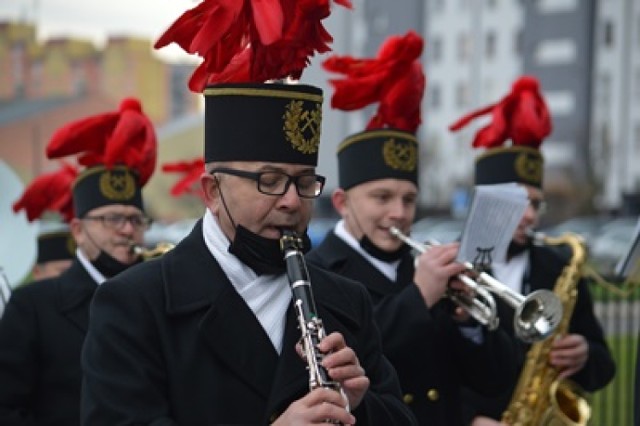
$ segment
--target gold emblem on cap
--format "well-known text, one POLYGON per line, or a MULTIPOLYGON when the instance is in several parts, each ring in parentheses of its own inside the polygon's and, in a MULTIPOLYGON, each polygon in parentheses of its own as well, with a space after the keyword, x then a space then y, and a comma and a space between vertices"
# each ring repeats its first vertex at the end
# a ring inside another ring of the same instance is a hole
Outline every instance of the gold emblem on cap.
POLYGON ((392 138, 383 143, 383 158, 385 163, 390 167, 397 170, 411 172, 416 169, 417 161, 417 148, 415 145, 406 143, 398 143, 392 138))
POLYGON ((105 198, 115 201, 123 201, 132 199, 135 194, 135 181, 133 176, 126 170, 114 171, 106 170, 100 175, 99 187, 102 194, 105 198))
POLYGON ((283 117, 284 121, 284 130, 286 139, 290 142, 294 149, 305 154, 313 154, 317 153, 320 141, 320 132, 322 113, 321 105, 316 103, 314 109, 310 110, 303 109, 304 102, 300 100, 292 100, 287 106, 283 117), (305 137, 305 133, 310 134, 309 138, 305 137))
POLYGON ((531 156, 526 153, 519 153, 515 161, 515 170, 518 176, 525 180, 531 182, 538 183, 542 180, 543 164, 540 157, 531 156))

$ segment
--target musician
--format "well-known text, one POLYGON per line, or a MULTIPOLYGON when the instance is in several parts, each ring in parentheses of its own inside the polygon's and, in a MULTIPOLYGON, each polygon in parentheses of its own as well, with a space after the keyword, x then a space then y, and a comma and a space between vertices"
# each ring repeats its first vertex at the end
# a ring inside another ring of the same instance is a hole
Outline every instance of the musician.
POLYGON ((55 225, 43 224, 43 229, 39 232, 37 240, 37 257, 36 262, 32 269, 31 275, 32 281, 37 281, 58 276, 63 272, 70 267, 75 256, 76 245, 68 225, 64 224, 55 225))
POLYGON ((634 389, 634 426, 640 426, 640 335, 639 333, 638 346, 636 356, 635 384, 634 389))
MULTIPOLYGON (((569 262, 571 253, 566 247, 533 245, 529 231, 535 228, 544 209, 543 174, 543 156, 539 146, 551 131, 551 119, 537 80, 529 76, 523 76, 514 83, 512 91, 498 103, 465 116, 451 126, 451 130, 458 130, 479 115, 491 112, 493 120, 475 134, 473 146, 487 148, 475 161, 475 184, 516 183, 523 186, 528 194, 529 204, 513 236, 506 263, 493 263, 490 273, 519 293, 526 294, 538 289, 553 289, 565 265, 569 262)), ((549 363, 559 369, 561 378, 569 378, 578 383, 584 390, 592 392, 602 388, 611 381, 615 373, 614 361, 604 338, 603 330, 593 311, 593 302, 585 280, 578 282, 578 294, 568 333, 552 343, 549 363)), ((514 381, 511 390, 500 398, 483 399, 472 392, 468 398, 471 406, 470 418, 474 418, 472 425, 484 425, 497 424, 513 393, 514 381)), ((514 310, 507 307, 503 301, 499 301, 500 325, 513 336, 512 318, 514 310)), ((520 342, 519 362, 521 366, 529 346, 520 342)))
MULTIPOLYGON (((409 114, 401 116, 406 121, 394 120, 394 110, 380 108, 377 115, 385 121, 370 125, 366 130, 349 136, 337 147, 339 186, 332 194, 332 204, 342 218, 326 236, 321 244, 307 255, 308 261, 365 284, 374 302, 376 319, 381 329, 385 353, 398 372, 405 402, 422 425, 461 425, 458 391, 463 383, 491 395, 505 389, 515 372, 509 351, 510 341, 502 331, 491 332, 474 321, 457 322, 454 318, 454 307, 443 297, 451 278, 464 270, 464 266, 455 262, 459 243, 434 246, 417 258, 417 267, 408 246, 389 232, 393 225, 408 235, 415 216, 419 189, 418 143, 415 134, 420 118, 419 107, 424 79, 417 57, 421 50, 409 48, 422 40, 412 32, 403 37, 395 36, 386 40, 380 51, 417 52, 412 61, 397 57, 396 67, 402 59, 407 72, 396 71, 417 84, 407 86, 414 94, 415 105, 410 105, 409 97, 403 97, 402 109, 409 110, 414 106, 415 117, 409 114)), ((357 77, 351 75, 337 84, 331 105, 342 107, 340 99, 347 99, 344 89, 364 90, 357 77)), ((325 64, 339 63, 343 58, 331 57, 325 64)), ((375 81, 372 85, 389 86, 388 82, 375 81)), ((379 58, 380 67, 391 68, 379 58)), ((358 68, 361 62, 355 61, 353 67, 358 68)), ((367 78, 377 72, 366 72, 367 78)))
MULTIPOLYGON (((279 240, 284 229, 304 235, 312 212, 313 201, 322 191, 325 178, 316 174, 321 122, 322 90, 305 84, 264 83, 275 78, 270 68, 275 63, 279 72, 293 73, 297 64, 277 58, 264 65, 250 54, 261 50, 260 40, 254 40, 243 58, 253 58, 247 69, 260 74, 231 74, 247 82, 220 84, 214 74, 206 74, 201 86, 193 79, 192 88, 205 93, 204 172, 200 179, 207 210, 189 235, 163 257, 132 268, 99 287, 92 304, 89 330, 83 351, 82 423, 88 425, 136 424, 195 425, 224 424, 314 424, 326 421, 362 425, 409 425, 417 423, 402 403, 396 373, 381 352, 381 341, 373 320, 371 302, 362 286, 309 264, 308 271, 319 316, 328 334, 316 350, 326 354, 322 362, 331 379, 339 383, 346 396, 329 388, 309 389, 309 372, 296 347, 301 337, 279 240)), ((207 15, 188 12, 165 34, 184 35, 177 27, 200 28, 196 20, 207 15)), ((319 20, 297 29, 318 29, 319 20)), ((299 42, 308 36, 303 31, 289 41, 299 42)), ((202 71, 206 73, 214 64, 205 63, 202 71)), ((191 45, 181 37, 180 45, 191 45)), ((240 71, 247 70, 234 61, 240 71)))
MULTIPOLYGON (((149 220, 144 213, 139 168, 153 168, 148 159, 140 164, 106 166, 104 152, 93 152, 94 163, 88 162, 84 170, 66 167, 45 176, 37 183, 48 189, 51 199, 58 202, 59 213, 69 217, 70 230, 77 248, 71 266, 58 277, 40 280, 18 288, 13 292, 0 323, 0 425, 80 425, 81 350, 88 325, 89 305, 94 292, 101 283, 139 261, 138 257, 131 252, 131 244, 141 244, 149 220), (65 196, 69 196, 69 203, 65 204, 65 196)), ((109 116, 108 124, 102 120, 103 116, 93 116, 70 123, 57 131, 50 141, 48 149, 55 145, 67 154, 89 145, 93 147, 104 141, 103 148, 110 146, 112 131, 121 116, 120 112, 105 113, 109 116), (93 137, 88 140, 86 132, 93 137)), ((34 205, 32 198, 22 197, 18 207, 27 209, 28 214, 40 208, 53 209, 54 204, 34 205)), ((127 146, 138 146, 145 132, 118 134, 127 146)), ((135 156, 129 151, 129 160, 135 156)), ((130 118, 129 125, 136 121, 130 118)))
POLYGON ((12 288, 4 271, 0 265, 0 318, 2 317, 5 308, 8 301, 11 296, 12 288))

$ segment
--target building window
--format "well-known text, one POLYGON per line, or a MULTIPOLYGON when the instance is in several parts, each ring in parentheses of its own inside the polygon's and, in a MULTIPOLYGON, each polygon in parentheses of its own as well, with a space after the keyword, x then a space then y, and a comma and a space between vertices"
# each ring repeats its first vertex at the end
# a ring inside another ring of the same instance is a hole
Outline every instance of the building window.
POLYGON ((437 36, 433 38, 431 50, 432 61, 433 63, 437 63, 441 61, 442 60, 443 46, 443 41, 441 37, 437 36))
POLYGON ((489 31, 486 35, 485 46, 485 55, 487 59, 492 59, 495 57, 496 51, 496 35, 493 31, 489 31))
POLYGON ((535 51, 535 59, 537 64, 545 66, 556 65, 565 65, 575 63, 577 58, 577 49, 574 40, 570 39, 549 39, 541 42, 537 47, 535 51))
POLYGON ((469 59, 471 50, 471 42, 469 37, 466 33, 462 33, 458 35, 457 42, 457 46, 458 58, 460 62, 465 62, 469 59))
POLYGON ((456 107, 461 108, 466 108, 469 103, 469 90, 467 85, 463 82, 459 82, 456 87, 456 107))
POLYGON ((432 83, 430 88, 427 92, 427 95, 430 99, 430 105, 432 109, 436 110, 440 108, 441 106, 441 90, 440 86, 436 83, 432 83))
POLYGON ((603 43, 605 47, 613 47, 614 41, 614 26, 613 22, 609 21, 605 21, 603 24, 603 43))
POLYGON ((634 72, 633 91, 633 97, 637 103, 640 103, 640 69, 636 68, 634 72))
POLYGON ((491 78, 487 78, 484 82, 484 87, 482 95, 482 103, 488 103, 495 102, 496 98, 495 93, 495 87, 494 80, 491 78))
POLYGON ((537 2, 538 10, 542 13, 556 13, 571 12, 576 10, 578 6, 578 0, 540 0, 537 2))
POLYGON ((557 90, 555 91, 548 91, 546 94, 546 100, 550 110, 554 116, 570 116, 576 111, 576 99, 574 93, 569 90, 557 90))
POLYGON ((521 29, 517 29, 513 41, 514 53, 518 56, 522 56, 524 46, 523 45, 524 41, 523 40, 523 32, 521 29))
POLYGON ((599 91, 598 89, 600 107, 604 110, 608 109, 610 106, 611 81, 609 74, 602 74, 599 79, 599 91))

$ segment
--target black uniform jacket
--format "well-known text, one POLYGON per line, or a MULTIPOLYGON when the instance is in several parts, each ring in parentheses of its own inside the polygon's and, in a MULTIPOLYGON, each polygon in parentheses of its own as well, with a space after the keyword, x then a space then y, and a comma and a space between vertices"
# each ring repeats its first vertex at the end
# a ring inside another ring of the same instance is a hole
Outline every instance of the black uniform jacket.
POLYGON ((80 354, 88 323, 89 304, 97 285, 77 259, 68 270, 55 278, 27 284, 15 290, 0 321, 0 425, 79 425, 79 414, 81 377, 80 354))
MULTIPOLYGON (((572 316, 569 325, 569 333, 584 335, 589 345, 589 358, 584 368, 576 374, 570 378, 582 387, 588 393, 602 388, 610 382, 615 374, 615 364, 609 349, 605 341, 603 330, 594 313, 592 299, 585 280, 579 280, 577 289, 578 294, 572 316)), ((533 245, 530 250, 530 276, 524 286, 526 294, 535 290, 544 289, 553 290, 557 280, 568 261, 570 254, 567 246, 541 246, 533 245)), ((510 401, 516 382, 514 382, 509 392, 499 398, 485 399, 471 392, 472 407, 476 414, 484 414, 499 420, 510 401)), ((501 325, 510 335, 514 337, 513 324, 514 309, 510 308, 501 300, 497 299, 501 325)), ((514 338, 519 349, 518 360, 518 372, 522 369, 527 352, 530 346, 514 338)))
POLYGON ((636 359, 635 382, 634 405, 634 426, 640 426, 640 334, 638 337, 638 346, 636 354, 636 359))
POLYGON ((506 388, 515 376, 515 365, 513 361, 513 343, 503 331, 489 332, 483 328, 483 344, 478 345, 463 337, 458 326, 451 318, 451 307, 448 300, 443 300, 428 310, 417 287, 412 282, 414 269, 412 255, 408 253, 403 261, 410 265, 408 279, 397 283, 392 282, 368 261, 340 238, 331 230, 321 244, 307 255, 309 263, 315 263, 342 275, 362 282, 368 289, 374 302, 376 319, 381 329, 384 351, 398 372, 405 401, 413 411, 421 425, 444 425, 448 426, 461 424, 459 391, 463 383, 489 395, 498 394, 506 388))
MULTIPOLYGON (((253 313, 233 287, 204 243, 200 220, 189 236, 161 258, 133 267, 99 287, 91 307, 90 325, 82 356, 84 375, 82 401, 82 423, 86 425, 175 425, 266 424, 309 391, 309 378, 305 363, 294 349, 300 335, 293 309, 289 307, 282 352, 279 356, 253 313)), ((371 301, 363 287, 310 265, 309 272, 318 312, 327 332, 340 331, 357 354, 360 362, 372 383, 361 405, 353 411, 360 425, 415 425, 415 420, 402 402, 396 373, 382 354, 379 333, 373 320, 371 301)))

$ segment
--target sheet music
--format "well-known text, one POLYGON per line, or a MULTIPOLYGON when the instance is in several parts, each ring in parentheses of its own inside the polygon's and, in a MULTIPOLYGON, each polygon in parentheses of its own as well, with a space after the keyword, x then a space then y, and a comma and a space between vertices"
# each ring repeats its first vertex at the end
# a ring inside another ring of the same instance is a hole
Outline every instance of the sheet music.
POLYGON ((465 223, 457 261, 483 265, 487 266, 494 262, 505 262, 507 250, 514 233, 528 205, 528 194, 523 186, 513 183, 506 184, 486 185, 479 185, 475 187, 471 207, 465 223))
POLYGON ((615 270, 616 275, 621 278, 626 278, 635 272, 636 274, 640 274, 640 265, 638 264, 640 261, 640 218, 639 218, 634 231, 634 235, 627 252, 617 264, 615 270))

